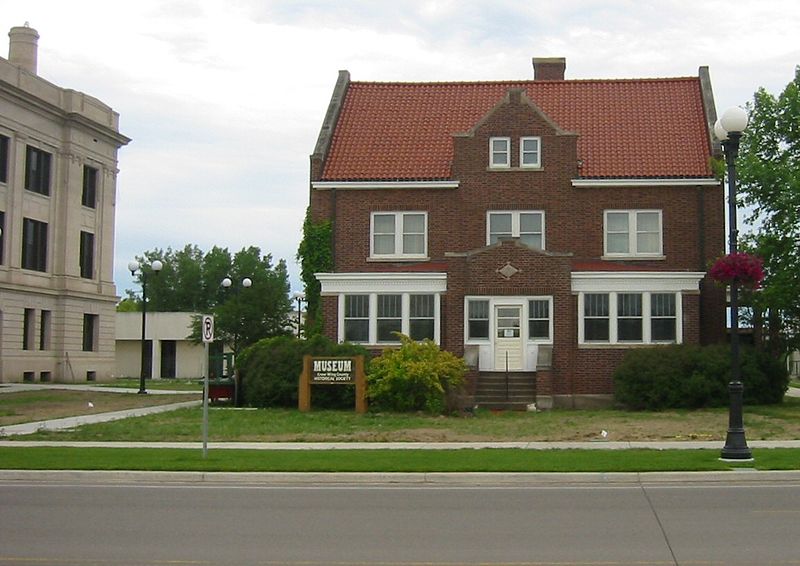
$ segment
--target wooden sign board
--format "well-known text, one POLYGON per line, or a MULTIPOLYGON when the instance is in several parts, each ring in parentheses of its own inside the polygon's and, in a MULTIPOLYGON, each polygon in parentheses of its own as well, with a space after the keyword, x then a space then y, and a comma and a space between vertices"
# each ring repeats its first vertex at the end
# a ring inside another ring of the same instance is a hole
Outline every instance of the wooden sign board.
POLYGON ((364 371, 364 356, 348 357, 316 357, 305 355, 303 361, 303 372, 300 376, 298 402, 299 410, 303 412, 309 411, 311 407, 311 385, 355 385, 356 389, 355 409, 357 413, 365 413, 367 408, 366 397, 366 381, 364 371))

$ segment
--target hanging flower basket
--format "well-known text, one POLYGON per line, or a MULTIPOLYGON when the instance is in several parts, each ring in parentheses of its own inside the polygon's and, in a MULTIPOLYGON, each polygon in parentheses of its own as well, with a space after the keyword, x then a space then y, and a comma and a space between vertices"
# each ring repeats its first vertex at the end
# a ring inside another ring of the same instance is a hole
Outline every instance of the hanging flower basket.
POLYGON ((763 263, 759 257, 745 253, 735 253, 720 257, 713 265, 709 271, 709 276, 714 280, 722 284, 729 285, 735 282, 742 286, 755 289, 759 287, 764 278, 763 263))

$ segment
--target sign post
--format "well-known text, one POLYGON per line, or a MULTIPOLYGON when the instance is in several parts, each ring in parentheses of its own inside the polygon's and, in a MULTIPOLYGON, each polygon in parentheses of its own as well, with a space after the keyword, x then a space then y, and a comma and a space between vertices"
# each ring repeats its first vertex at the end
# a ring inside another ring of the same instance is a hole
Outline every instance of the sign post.
POLYGON ((311 385, 355 385, 356 391, 355 409, 357 413, 363 414, 367 411, 366 390, 366 380, 364 370, 364 356, 346 357, 314 357, 306 354, 303 359, 303 372, 300 377, 298 400, 298 407, 301 412, 308 412, 311 407, 311 385))
POLYGON ((205 347, 204 364, 203 414, 202 434, 203 438, 203 459, 207 458, 208 428, 209 379, 209 346, 214 340, 214 317, 211 315, 202 315, 201 326, 202 339, 205 347))

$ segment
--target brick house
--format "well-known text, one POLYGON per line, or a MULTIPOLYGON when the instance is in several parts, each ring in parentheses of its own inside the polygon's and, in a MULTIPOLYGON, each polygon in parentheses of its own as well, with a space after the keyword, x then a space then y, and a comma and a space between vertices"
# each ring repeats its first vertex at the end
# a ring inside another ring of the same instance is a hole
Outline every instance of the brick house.
POLYGON ((491 387, 499 381, 508 401, 537 402, 540 408, 607 403, 613 393, 612 372, 628 349, 670 343, 704 343, 724 340, 724 293, 705 278, 708 263, 724 252, 724 208, 722 184, 712 174, 711 157, 719 152, 710 133, 716 117, 707 67, 700 68, 698 77, 616 80, 564 80, 565 59, 533 59, 534 80, 498 82, 402 83, 355 82, 341 70, 311 162, 310 203, 313 221, 332 220, 334 270, 320 274, 324 331, 332 339, 362 343, 375 351, 397 344, 396 330, 418 339, 429 338, 468 361, 470 390, 479 402, 492 400, 491 387))

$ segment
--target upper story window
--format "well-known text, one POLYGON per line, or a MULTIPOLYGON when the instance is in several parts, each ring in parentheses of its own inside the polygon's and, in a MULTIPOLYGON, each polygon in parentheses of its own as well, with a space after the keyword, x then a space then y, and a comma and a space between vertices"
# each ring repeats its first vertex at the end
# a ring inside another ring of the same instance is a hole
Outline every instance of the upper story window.
POLYGON ((382 212, 372 214, 371 225, 371 257, 382 259, 400 259, 409 258, 414 259, 425 258, 427 254, 427 212, 382 212))
POLYGON ((609 256, 648 257, 662 256, 662 214, 660 210, 605 210, 605 238, 604 255, 609 256))
POLYGON ((94 234, 84 231, 80 231, 80 237, 79 264, 81 277, 89 279, 93 278, 94 272, 94 234))
POLYGON ((9 138, 6 136, 0 135, 0 183, 7 183, 8 179, 8 171, 9 149, 9 138))
POLYGON ((35 147, 27 146, 26 158, 25 181, 25 189, 44 195, 50 196, 50 182, 51 154, 35 147))
POLYGON ((508 137, 493 137, 489 139, 490 167, 495 168, 509 168, 511 164, 510 160, 511 152, 511 139, 508 137))
POLYGON ((544 233, 544 212, 540 211, 492 211, 487 213, 487 244, 492 244, 498 241, 502 237, 519 237, 522 242, 529 246, 540 249, 544 249, 545 242, 544 233))
POLYGON ((47 250, 48 224, 43 222, 23 217, 22 267, 21 268, 45 272, 47 267, 47 250))
POLYGON ((1 266, 4 262, 5 228, 5 212, 0 210, 0 264, 1 266))
POLYGON ((537 168, 541 167, 541 157, 540 150, 541 138, 537 137, 522 137, 520 140, 520 167, 537 168))
POLYGON ((98 169, 85 165, 84 164, 83 174, 82 205, 91 208, 96 208, 96 195, 97 189, 98 169))

